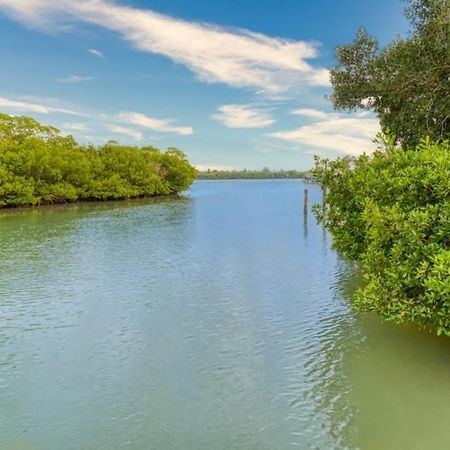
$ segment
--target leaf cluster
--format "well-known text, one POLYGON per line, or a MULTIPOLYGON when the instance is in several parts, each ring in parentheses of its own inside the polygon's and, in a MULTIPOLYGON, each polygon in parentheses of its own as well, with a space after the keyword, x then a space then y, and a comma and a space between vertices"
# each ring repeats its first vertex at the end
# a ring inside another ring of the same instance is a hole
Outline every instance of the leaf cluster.
POLYGON ((404 39, 398 38, 385 48, 381 49, 376 39, 368 35, 363 28, 359 29, 353 43, 339 46, 336 50, 337 64, 329 70, 334 93, 329 97, 336 109, 350 110, 361 109, 372 110, 378 115, 383 132, 395 134, 397 142, 410 147, 418 144, 422 136, 429 136, 435 141, 449 139, 450 133, 450 0, 410 0, 406 15, 411 24, 411 31, 408 37, 404 39))
POLYGON ((181 150, 170 148, 163 152, 154 147, 136 147, 122 146, 113 141, 100 147, 79 145, 71 136, 62 137, 56 128, 40 124, 30 117, 16 117, 0 114, 0 207, 7 207, 71 202, 81 200, 111 200, 174 194, 186 190, 195 178, 195 170, 189 163, 181 150))
POLYGON ((394 145, 392 137, 384 149, 376 151, 372 156, 363 155, 356 158, 343 157, 334 161, 317 158, 313 174, 325 191, 325 208, 315 207, 316 216, 332 233, 335 248, 346 257, 360 262, 366 283, 356 292, 355 304, 358 309, 374 311, 387 319, 400 323, 412 322, 450 336, 450 142, 434 143, 429 139, 422 140, 417 146, 402 149, 394 145))

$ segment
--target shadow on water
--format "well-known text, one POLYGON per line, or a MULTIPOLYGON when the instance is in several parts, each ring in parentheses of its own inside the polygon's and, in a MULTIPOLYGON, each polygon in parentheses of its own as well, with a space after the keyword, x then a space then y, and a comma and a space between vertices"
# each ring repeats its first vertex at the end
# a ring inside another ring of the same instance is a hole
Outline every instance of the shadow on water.
MULTIPOLYGON (((384 321, 370 313, 353 313, 351 320, 345 320, 338 325, 346 341, 343 347, 340 369, 349 394, 348 399, 351 406, 351 426, 352 444, 347 447, 365 450, 391 449, 396 450, 438 450, 450 448, 450 429, 447 424, 450 418, 450 340, 418 329, 411 325, 401 326, 384 321)), ((337 293, 350 305, 352 296, 362 281, 361 274, 357 268, 345 265, 343 270, 337 273, 337 293)))
MULTIPOLYGON (((324 448, 374 450, 384 449, 401 450, 441 450, 450 448, 450 431, 448 424, 450 416, 450 340, 445 337, 439 337, 411 326, 401 326, 383 321, 373 314, 353 312, 351 308, 351 298, 362 282, 360 269, 337 259, 335 269, 335 282, 330 285, 330 294, 334 300, 334 308, 330 310, 324 309, 318 322, 313 323, 308 333, 308 341, 304 346, 305 376, 311 389, 295 400, 296 404, 313 404, 315 419, 328 437, 307 448, 324 448)), ((329 238, 325 233, 323 238, 326 243, 329 238)))

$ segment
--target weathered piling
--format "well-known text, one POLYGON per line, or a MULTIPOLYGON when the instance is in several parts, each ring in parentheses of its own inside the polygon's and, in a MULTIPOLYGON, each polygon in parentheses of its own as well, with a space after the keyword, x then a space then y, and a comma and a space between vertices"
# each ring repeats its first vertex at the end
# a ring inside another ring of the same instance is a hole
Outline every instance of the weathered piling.
POLYGON ((308 189, 304 189, 304 216, 307 216, 308 212, 308 189))

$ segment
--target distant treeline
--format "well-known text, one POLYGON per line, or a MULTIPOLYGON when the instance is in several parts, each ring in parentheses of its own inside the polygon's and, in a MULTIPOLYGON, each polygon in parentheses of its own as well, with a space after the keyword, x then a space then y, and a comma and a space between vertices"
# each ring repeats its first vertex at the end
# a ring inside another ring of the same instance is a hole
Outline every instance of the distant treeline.
POLYGON ((275 171, 265 168, 261 170, 249 170, 245 169, 241 170, 217 170, 197 171, 197 179, 205 180, 226 179, 277 179, 302 178, 306 176, 308 172, 293 170, 283 170, 275 171))
POLYGON ((82 145, 76 142, 72 136, 62 136, 57 128, 40 124, 30 117, 18 117, 0 114, 0 207, 8 207, 71 202, 83 200, 114 200, 175 194, 184 191, 192 184, 196 174, 195 170, 189 163, 181 149, 170 148, 163 152, 152 146, 140 147, 122 146, 113 140, 102 146, 82 145))

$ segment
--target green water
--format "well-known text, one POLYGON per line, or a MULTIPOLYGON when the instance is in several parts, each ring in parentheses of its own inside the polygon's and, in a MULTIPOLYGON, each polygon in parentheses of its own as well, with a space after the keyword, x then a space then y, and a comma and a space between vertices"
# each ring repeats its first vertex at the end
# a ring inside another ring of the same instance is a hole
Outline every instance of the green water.
MULTIPOLYGON (((159 450, 258 450, 311 449, 441 450, 450 449, 450 340, 380 322, 375 316, 352 313, 347 300, 357 281, 356 273, 330 250, 330 237, 309 217, 302 217, 303 183, 292 181, 197 182, 185 198, 175 200, 98 204, 0 212, 0 450, 154 449, 159 450)), ((320 201, 320 192, 310 184, 310 202, 320 201)))

